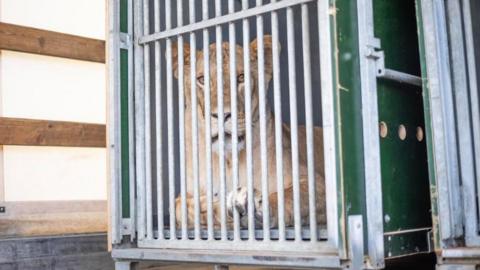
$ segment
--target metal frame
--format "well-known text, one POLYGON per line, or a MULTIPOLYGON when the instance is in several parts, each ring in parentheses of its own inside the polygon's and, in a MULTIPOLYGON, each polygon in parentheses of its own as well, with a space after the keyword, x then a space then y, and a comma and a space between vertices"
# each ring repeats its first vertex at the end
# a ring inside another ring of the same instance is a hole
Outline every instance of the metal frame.
POLYGON ((120 104, 119 94, 120 85, 119 70, 120 66, 119 59, 120 50, 119 25, 120 20, 119 17, 119 5, 114 1, 110 1, 108 6, 109 12, 109 31, 107 56, 109 68, 109 90, 108 92, 109 96, 108 139, 107 148, 109 160, 109 168, 110 190, 109 196, 110 208, 110 215, 111 225, 110 236, 112 243, 116 244, 121 242, 121 232, 120 225, 121 207, 120 164, 120 135, 118 131, 120 128, 120 110, 119 112, 120 104))
POLYGON ((455 239, 463 235, 463 207, 461 199, 461 192, 457 153, 456 134, 450 130, 456 130, 453 110, 454 106, 452 81, 450 75, 450 67, 445 6, 443 1, 428 0, 421 2, 421 8, 425 46, 425 52, 429 91, 430 115, 432 122, 430 127, 432 135, 432 142, 435 164, 433 164, 435 176, 436 190, 433 199, 437 199, 439 217, 432 217, 439 220, 433 223, 440 222, 439 230, 440 238, 436 241, 443 249, 455 243, 455 239))
MULTIPOLYGON (((268 241, 240 242, 227 240, 226 223, 224 215, 222 219, 221 241, 210 238, 210 240, 200 241, 200 236, 199 223, 195 223, 195 230, 194 237, 200 242, 190 241, 188 242, 172 240, 167 241, 154 239, 154 235, 151 226, 151 220, 147 219, 151 212, 151 196, 151 187, 144 184, 150 182, 151 173, 149 169, 144 176, 144 166, 150 169, 149 159, 144 159, 145 154, 150 152, 149 149, 143 150, 139 150, 139 148, 145 149, 144 146, 148 148, 149 144, 144 143, 150 139, 146 136, 150 129, 148 125, 146 127, 141 123, 149 123, 149 107, 148 92, 143 93, 140 89, 149 89, 150 85, 141 81, 149 82, 149 69, 140 62, 148 62, 149 56, 147 54, 148 50, 141 50, 142 46, 147 46, 152 42, 157 42, 161 39, 167 39, 167 59, 171 59, 171 51, 169 43, 169 38, 182 33, 190 33, 191 38, 190 43, 193 51, 195 49, 194 38, 194 30, 201 30, 208 26, 217 26, 217 31, 221 23, 228 23, 237 20, 243 19, 244 29, 248 29, 248 21, 245 19, 249 16, 259 15, 263 13, 275 11, 281 8, 287 8, 287 12, 292 5, 300 5, 309 1, 284 1, 251 8, 247 8, 245 3, 242 11, 222 16, 217 9, 216 14, 218 16, 213 19, 205 20, 197 22, 194 17, 190 17, 190 24, 185 26, 180 25, 174 29, 170 27, 169 11, 171 8, 168 0, 167 2, 166 11, 167 28, 163 31, 148 35, 142 34, 150 32, 148 27, 144 27, 145 21, 141 21, 138 16, 142 14, 142 8, 148 11, 148 3, 134 0, 136 15, 135 23, 137 31, 135 35, 136 59, 137 74, 145 74, 145 79, 135 75, 136 83, 136 104, 138 107, 136 111, 137 119, 136 117, 137 159, 137 193, 139 211, 138 220, 138 242, 139 247, 176 248, 185 248, 189 249, 196 248, 208 249, 212 247, 211 243, 216 242, 215 249, 222 248, 233 248, 232 243, 235 243, 235 249, 244 249, 257 250, 262 249, 281 250, 285 247, 281 243, 285 236, 285 228, 282 226, 281 215, 279 231, 280 243, 269 243, 268 241), (144 99, 146 103, 139 103, 144 99), (145 111, 145 118, 141 117, 145 111), (145 198, 143 194, 147 194, 145 198), (146 165, 143 164, 146 160, 146 165), (277 245, 277 247, 271 247, 277 245)), ((322 250, 331 246, 331 242, 324 243, 314 241, 311 243, 288 243, 289 248, 295 247, 298 250, 322 250)), ((171 104, 172 99, 168 93, 171 93, 171 64, 167 63, 167 98, 170 102, 166 103, 171 104)), ((253 215, 250 215, 249 237, 254 238, 253 215)), ((248 33, 244 33, 244 49, 248 49, 249 38, 248 33)), ((325 12, 328 19, 329 9, 325 6, 319 7, 319 12, 325 12)), ((195 72, 192 67, 190 77, 191 75, 193 84, 191 88, 195 87, 195 72)), ((248 134, 252 131, 247 130, 247 157, 251 155, 248 154, 249 144, 250 139, 248 134)), ((301 237, 300 225, 296 223, 296 236, 301 237)), ((221 188, 221 201, 225 201, 224 188, 221 188)), ((199 205, 199 198, 197 192, 194 193, 196 205, 199 205)), ((283 205, 283 196, 279 194, 279 206, 283 205)), ((221 73, 217 73, 217 79, 221 81, 223 79, 221 73)), ((193 67, 195 60, 194 54, 190 55, 193 67)), ((334 231, 335 238, 331 239, 333 243, 339 242, 335 239, 338 234, 334 231)), ((183 62, 179 62, 179 70, 183 70, 183 62)), ((195 91, 192 91, 192 99, 196 101, 195 91)), ((323 83, 332 85, 326 77, 323 83)), ((326 181, 336 182, 336 179, 331 177, 326 181)), ((249 185, 249 194, 253 193, 253 187, 249 185)), ((195 110, 192 110, 192 118, 196 119, 195 110)), ((218 107, 221 115, 222 110, 221 101, 218 107)), ((250 79, 247 74, 245 80, 247 85, 250 79)), ((194 160, 194 172, 197 172, 197 166, 194 160)), ((171 230, 175 227, 171 226, 170 235, 177 233, 171 230)), ((331 105, 325 107, 332 108, 330 100, 324 100, 331 105)), ((199 208, 195 208, 197 218, 199 214, 199 208)), ((289 55, 293 56, 293 50, 291 46, 289 55)), ((197 139, 193 137, 193 145, 196 145, 197 139)), ((198 154, 198 150, 193 149, 194 156, 198 154)), ((337 185, 329 183, 330 189, 337 185)), ((330 216, 339 216, 335 213, 329 213, 330 216)), ((322 61, 328 60, 328 57, 323 56, 322 61)), ((173 175, 170 173, 169 180, 173 180, 173 175)), ((296 204, 297 206, 299 202, 299 197, 297 196, 296 204)), ((194 135, 197 128, 193 125, 194 135)), ((310 230, 311 233, 316 233, 316 230, 310 230)), ((279 191, 283 191, 283 187, 279 187, 279 191)), ((169 134, 169 141, 173 135, 169 134)), ((221 63, 218 58, 217 65, 221 63)), ((247 96, 247 109, 249 99, 247 96)), ((182 236, 188 237, 184 232, 182 236)), ((247 115, 247 120, 252 117, 247 115)), ((248 205, 253 206, 253 201, 248 205)), ((191 2, 190 8, 194 8, 191 2)), ((244 54, 248 56, 248 50, 244 54)), ((169 158, 171 165, 173 160, 169 158)), ((183 47, 179 46, 181 52, 183 47)), ((331 155, 333 151, 327 152, 331 155)), ((327 51, 324 53, 329 53, 332 51, 327 51)), ((170 215, 172 225, 172 215, 170 215)), ((172 193, 169 198, 172 199, 172 193)), ((336 201, 330 204, 336 204, 336 201)), ((335 165, 332 161, 330 164, 335 165)), ((248 85, 245 89, 249 89, 248 85)), ((169 130, 173 129, 169 126, 169 130)), ((332 224, 336 224, 333 220, 332 224)), ((183 208, 182 212, 186 211, 183 208)), ((197 222, 200 219, 196 218, 197 222)), ((217 49, 219 48, 217 42, 217 49)), ((333 115, 332 111, 329 112, 333 115)), ((331 157, 326 159, 332 159, 331 157)), ((335 208, 329 208, 335 210, 335 208)), ((248 197, 253 198, 253 196, 248 197)))
POLYGON ((469 1, 449 0, 445 2, 429 0, 421 3, 426 50, 426 62, 430 95, 432 126, 436 188, 438 195, 438 216, 433 217, 439 225, 440 239, 436 239, 437 245, 447 251, 441 255, 449 257, 451 253, 462 254, 462 248, 457 251, 451 249, 461 245, 455 241, 460 237, 464 237, 466 247, 476 247, 480 245, 478 206, 477 196, 479 191, 478 172, 479 165, 478 150, 478 121, 479 116, 477 90, 477 82, 474 59, 473 37, 469 1))
POLYGON ((367 232, 368 238, 367 242, 370 265, 376 268, 380 268, 384 267, 384 243, 382 191, 381 181, 380 158, 380 147, 379 136, 375 136, 378 132, 378 123, 377 84, 378 60, 383 58, 383 53, 376 52, 380 47, 380 41, 374 37, 373 16, 373 5, 372 0, 361 0, 357 2, 358 16, 358 24, 360 59, 362 102, 363 134, 363 145, 365 168, 366 202, 367 211, 366 216, 367 224, 367 232))
MULTIPOLYGON (((475 172, 474 140, 473 133, 474 131, 473 126, 474 122, 472 118, 475 114, 471 110, 470 102, 475 102, 471 98, 470 94, 476 92, 475 69, 472 73, 470 63, 475 60, 473 55, 467 55, 466 46, 466 42, 472 42, 474 40, 466 41, 466 32, 468 28, 465 24, 472 19, 462 16, 469 13, 461 7, 461 2, 466 3, 469 1, 447 0, 447 20, 449 28, 449 40, 452 70, 451 72, 455 106, 455 121, 458 144, 459 160, 459 166, 462 186, 462 194, 464 209, 464 222, 465 238, 467 246, 480 245, 478 208, 477 201, 478 190, 475 172)), ((470 46, 471 50, 469 54, 473 54, 473 43, 470 46)))
POLYGON ((480 248, 478 196, 479 189, 478 172, 479 165, 478 144, 479 133, 478 86, 475 63, 470 5, 470 1, 453 0, 441 1, 429 0, 421 2, 422 25, 425 38, 426 66, 429 94, 427 98, 430 108, 433 156, 431 160, 434 166, 432 186, 432 197, 437 203, 439 213, 433 215, 435 227, 439 232, 439 236, 435 238, 436 249, 441 249, 438 269, 472 269, 480 263, 480 248))

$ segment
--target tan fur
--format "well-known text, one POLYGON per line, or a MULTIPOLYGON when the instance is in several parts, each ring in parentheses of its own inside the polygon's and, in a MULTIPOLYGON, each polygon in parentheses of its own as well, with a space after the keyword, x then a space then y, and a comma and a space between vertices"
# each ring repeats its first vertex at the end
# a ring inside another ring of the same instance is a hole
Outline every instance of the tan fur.
MULTIPOLYGON (((217 119, 211 115, 217 113, 217 82, 216 49, 215 44, 210 45, 209 49, 210 77, 210 92, 211 108, 210 112, 205 112, 204 94, 205 86, 196 81, 197 100, 192 104, 190 74, 191 70, 190 47, 185 43, 184 48, 184 74, 183 78, 185 93, 185 142, 188 221, 188 226, 193 227, 194 209, 194 179, 192 151, 192 105, 195 109, 198 116, 198 139, 199 179, 201 210, 201 223, 204 227, 207 223, 207 167, 206 158, 207 144, 212 141, 205 138, 205 130, 206 120, 211 119, 212 136, 218 131, 217 119)), ((257 226, 262 223, 261 189, 261 168, 262 162, 261 158, 259 112, 258 66, 257 59, 257 40, 250 43, 251 90, 252 120, 253 165, 255 196, 255 214, 257 226)), ((271 227, 277 226, 277 191, 275 149, 275 133, 274 116, 267 107, 267 142, 269 203, 271 227)), ((285 191, 285 221, 287 226, 293 225, 292 160, 290 129, 283 124, 282 133, 283 176, 285 191)), ((314 133, 315 141, 316 195, 317 221, 321 224, 325 223, 325 201, 323 147, 322 129, 315 126, 314 133)), ((302 224, 308 224, 308 200, 306 135, 304 127, 298 127, 299 147, 299 161, 301 210, 302 224)), ((230 112, 231 98, 230 92, 229 43, 222 43, 222 60, 223 84, 221 88, 223 96, 224 113, 230 112)), ((214 215, 215 225, 219 225, 220 219, 220 165, 218 151, 212 151, 212 166, 213 192, 218 195, 214 197, 214 215)), ((246 130, 245 113, 245 83, 239 83, 237 87, 238 135, 245 135, 246 130)), ((267 92, 272 75, 272 44, 270 36, 264 36, 265 64, 265 88, 267 92)), ((233 194, 234 201, 238 198, 237 190, 232 190, 233 171, 232 166, 232 155, 231 151, 225 151, 225 157, 226 193, 233 194)), ((247 183, 247 169, 246 146, 238 151, 239 163, 239 186, 246 187, 247 183)), ((204 76, 204 83, 208 83, 204 71, 204 58, 203 51, 196 51, 196 77, 204 76)), ((236 74, 243 74, 243 48, 236 45, 236 74)), ((173 62, 175 78, 179 78, 178 47, 173 45, 173 62)), ((177 223, 181 222, 181 198, 177 197, 176 209, 177 223)), ((239 211, 247 209, 246 202, 243 206, 236 201, 230 207, 236 207, 239 211)), ((231 131, 231 121, 225 121, 225 129, 231 131)), ((241 219, 242 226, 246 226, 246 211, 241 219)), ((231 215, 232 209, 226 209, 231 215)), ((227 221, 231 223, 230 214, 227 221)))

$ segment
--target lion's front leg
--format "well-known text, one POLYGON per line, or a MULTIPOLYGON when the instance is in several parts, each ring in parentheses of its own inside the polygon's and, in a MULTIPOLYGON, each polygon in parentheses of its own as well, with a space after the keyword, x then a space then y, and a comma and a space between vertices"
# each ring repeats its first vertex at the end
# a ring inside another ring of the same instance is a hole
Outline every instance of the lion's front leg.
MULTIPOLYGON (((315 184, 315 194, 309 194, 309 187, 307 179, 302 177, 299 184, 299 200, 300 224, 303 226, 309 225, 310 221, 310 209, 309 200, 310 196, 314 196, 315 206, 314 212, 316 216, 316 224, 325 224, 326 222, 324 184, 323 179, 315 184)), ((285 226, 292 227, 295 225, 295 210, 293 186, 291 185, 284 189, 284 214, 285 226)), ((269 198, 271 213, 273 221, 278 223, 278 193, 272 193, 269 198)), ((277 223, 273 225, 277 228, 277 223)))
MULTIPOLYGON (((232 216, 234 207, 239 213, 241 225, 245 229, 248 225, 248 193, 246 187, 241 187, 229 193, 227 201, 227 208, 229 211, 229 215, 232 216)), ((300 186, 299 195, 300 220, 301 225, 309 225, 309 191, 307 179, 301 179, 299 185, 300 186)), ((283 205, 284 211, 284 218, 285 226, 290 227, 295 225, 295 213, 293 187, 290 185, 284 189, 284 201, 283 205)), ((279 210, 278 199, 279 193, 276 192, 269 194, 268 199, 269 218, 270 228, 278 228, 278 216, 279 210)), ((315 212, 317 216, 317 223, 321 224, 325 224, 325 204, 323 200, 324 196, 324 186, 317 183, 315 196, 316 206, 315 212)), ((254 214, 256 227, 261 228, 264 216, 262 195, 260 191, 254 189, 254 214)))
MULTIPOLYGON (((186 197, 186 204, 187 228, 191 229, 194 228, 195 212, 195 198, 189 192, 186 197)), ((203 229, 207 224, 208 217, 207 206, 207 196, 203 194, 199 197, 200 201, 200 225, 203 229)), ((177 228, 181 226, 183 218, 182 211, 182 200, 181 196, 177 196, 175 206, 176 214, 176 220, 177 228)), ((215 208, 215 202, 214 204, 214 210, 215 208)))

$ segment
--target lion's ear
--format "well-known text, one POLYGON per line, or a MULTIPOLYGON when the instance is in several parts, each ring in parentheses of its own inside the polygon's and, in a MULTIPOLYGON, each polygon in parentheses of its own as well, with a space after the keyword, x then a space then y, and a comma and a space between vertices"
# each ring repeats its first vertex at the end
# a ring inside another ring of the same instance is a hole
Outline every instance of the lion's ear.
MULTIPOLYGON (((264 56, 265 74, 267 82, 272 78, 273 67, 272 50, 272 37, 269 35, 265 35, 263 38, 264 52, 264 56)), ((256 39, 250 43, 250 45, 251 61, 257 62, 258 58, 258 39, 256 39)), ((278 47, 280 51, 280 44, 278 44, 278 47)))
MULTIPOLYGON (((178 80, 178 62, 179 56, 178 43, 176 42, 172 44, 172 51, 173 67, 174 75, 178 80)), ((183 58, 184 66, 189 66, 190 64, 190 48, 189 44, 185 43, 183 45, 183 58)))

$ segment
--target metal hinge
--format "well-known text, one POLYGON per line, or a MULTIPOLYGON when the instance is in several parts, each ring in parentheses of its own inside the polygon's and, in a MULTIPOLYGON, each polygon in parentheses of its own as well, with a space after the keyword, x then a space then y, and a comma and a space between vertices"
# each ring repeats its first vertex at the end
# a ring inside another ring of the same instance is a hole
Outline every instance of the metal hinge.
POLYGON ((352 215, 348 217, 348 233, 349 255, 351 265, 350 269, 364 269, 364 243, 363 220, 361 215, 352 215))
POLYGON ((124 235, 130 235, 131 233, 131 219, 129 218, 123 218, 121 224, 121 234, 124 235))
POLYGON ((119 33, 120 48, 129 50, 132 46, 132 36, 126 33, 119 33))

